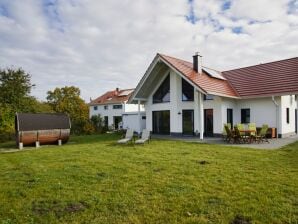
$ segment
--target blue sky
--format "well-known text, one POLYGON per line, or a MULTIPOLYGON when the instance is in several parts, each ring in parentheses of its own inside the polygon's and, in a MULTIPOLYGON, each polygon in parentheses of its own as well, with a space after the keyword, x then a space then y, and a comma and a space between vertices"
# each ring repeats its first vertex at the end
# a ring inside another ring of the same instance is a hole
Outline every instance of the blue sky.
POLYGON ((22 1, 0 0, 0 67, 22 67, 32 75, 32 81, 37 85, 32 93, 40 99, 45 99, 46 92, 58 86, 74 85, 80 88, 84 99, 88 102, 90 97, 94 98, 106 91, 117 87, 124 88, 135 87, 157 52, 163 53, 191 61, 193 53, 199 51, 203 56, 203 63, 208 66, 220 70, 224 70, 297 56, 298 48, 298 0, 170 0, 165 1, 151 0, 141 0, 137 1, 129 0, 120 1, 114 0, 42 0, 30 0, 22 1))

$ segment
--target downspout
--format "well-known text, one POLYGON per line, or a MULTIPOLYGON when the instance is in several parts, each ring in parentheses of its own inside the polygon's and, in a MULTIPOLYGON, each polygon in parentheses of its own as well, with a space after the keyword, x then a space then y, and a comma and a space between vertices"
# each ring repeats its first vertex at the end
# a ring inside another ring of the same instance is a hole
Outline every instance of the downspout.
POLYGON ((272 102, 275 104, 276 108, 276 135, 278 139, 278 135, 279 133, 278 134, 279 124, 279 105, 276 101, 274 96, 272 96, 272 102))

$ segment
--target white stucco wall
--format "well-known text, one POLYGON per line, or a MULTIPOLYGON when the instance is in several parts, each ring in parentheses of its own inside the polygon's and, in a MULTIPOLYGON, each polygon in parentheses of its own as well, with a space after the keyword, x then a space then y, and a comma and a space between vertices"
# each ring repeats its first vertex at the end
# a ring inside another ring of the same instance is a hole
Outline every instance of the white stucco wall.
POLYGON ((214 96, 214 99, 212 100, 208 100, 204 101, 203 105, 204 109, 213 109, 213 132, 216 134, 221 134, 223 129, 223 123, 222 108, 223 102, 222 98, 218 96, 214 96))
POLYGON ((227 124, 227 109, 233 109, 233 125, 237 123, 239 120, 239 118, 236 119, 236 113, 235 115, 237 105, 237 101, 236 100, 231 98, 221 97, 221 110, 222 122, 220 126, 221 127, 217 127, 222 131, 223 130, 223 126, 226 122, 227 124))
POLYGON ((293 95, 288 95, 286 96, 282 96, 281 99, 281 106, 280 110, 281 116, 281 130, 280 134, 284 135, 287 134, 294 134, 295 130, 295 110, 297 105, 295 100, 295 96, 293 95), (289 108, 289 123, 287 123, 286 116, 286 108, 289 108))
MULTIPOLYGON (((276 112, 276 107, 274 103, 272 101, 271 96, 267 98, 248 99, 242 100, 237 100, 236 103, 236 107, 234 113, 234 123, 240 123, 241 121, 241 109, 244 109, 249 108, 250 110, 250 122, 252 123, 256 123, 257 126, 262 126, 263 124, 267 124, 271 127, 277 127, 276 112)), ((277 97, 275 99, 279 105, 280 99, 281 98, 277 97)))
MULTIPOLYGON (((124 105, 124 109, 123 111, 124 113, 133 112, 137 112, 138 110, 138 104, 129 104, 125 103, 124 105)), ((144 106, 142 103, 140 106, 140 111, 144 111, 145 109, 144 110, 144 106)))
POLYGON ((227 113, 226 108, 232 108, 233 112, 234 124, 241 122, 241 109, 250 108, 250 121, 254 123, 260 127, 264 124, 268 124, 270 128, 271 127, 277 128, 277 133, 283 135, 290 134, 295 132, 295 110, 297 107, 295 100, 295 96, 285 96, 278 96, 274 98, 278 105, 278 109, 272 101, 272 97, 261 98, 236 100, 225 98, 222 100, 224 101, 222 105, 223 111, 222 110, 224 124, 226 121, 227 113), (289 125, 286 121, 286 108, 289 108, 290 112, 290 120, 289 125))
POLYGON ((139 131, 138 114, 136 113, 125 113, 122 115, 123 121, 123 128, 126 129, 132 129, 137 132, 141 132, 144 129, 146 129, 146 119, 143 119, 144 117, 146 118, 146 115, 144 111, 140 113, 141 119, 140 118, 141 126, 140 124, 140 129, 139 131))

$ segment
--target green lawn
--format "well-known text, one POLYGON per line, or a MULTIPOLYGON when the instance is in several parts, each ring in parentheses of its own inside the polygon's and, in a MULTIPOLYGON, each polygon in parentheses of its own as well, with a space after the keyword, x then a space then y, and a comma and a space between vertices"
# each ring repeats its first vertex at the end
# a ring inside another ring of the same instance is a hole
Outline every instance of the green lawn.
MULTIPOLYGON (((61 147, 55 146, 44 146, 38 150, 34 149, 8 153, 0 153, 0 224, 7 223, 189 223, 230 223, 236 218, 246 220, 250 223, 298 223, 298 142, 279 150, 269 151, 174 141, 153 140, 149 145, 141 146, 134 146, 130 145, 120 146, 114 144, 117 135, 102 135, 100 136, 90 136, 72 137, 69 143, 61 147)), ((6 150, 10 147, 11 143, 0 145, 0 151, 6 150)))

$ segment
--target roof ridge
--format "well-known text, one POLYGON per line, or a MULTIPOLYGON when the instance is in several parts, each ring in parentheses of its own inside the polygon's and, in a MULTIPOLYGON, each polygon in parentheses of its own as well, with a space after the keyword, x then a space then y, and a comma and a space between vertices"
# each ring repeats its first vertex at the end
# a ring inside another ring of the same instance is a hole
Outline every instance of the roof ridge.
MULTIPOLYGON (((177 60, 191 64, 194 64, 192 62, 188 61, 186 61, 186 60, 171 56, 159 53, 157 53, 158 55, 172 58, 177 60)), ((218 72, 222 73, 223 72, 216 69, 212 68, 208 66, 203 65, 202 67, 205 68, 213 70, 217 72, 218 72)))
POLYGON ((157 53, 158 55, 172 58, 178 60, 188 63, 193 64, 192 62, 186 61, 186 60, 171 56, 159 53, 157 53))
POLYGON ((223 72, 228 72, 236 70, 249 68, 254 67, 260 66, 262 65, 266 65, 270 64, 284 61, 291 60, 298 58, 298 57, 290 57, 292 58, 283 59, 269 62, 257 64, 248 66, 241 67, 228 70, 222 71, 223 72))

